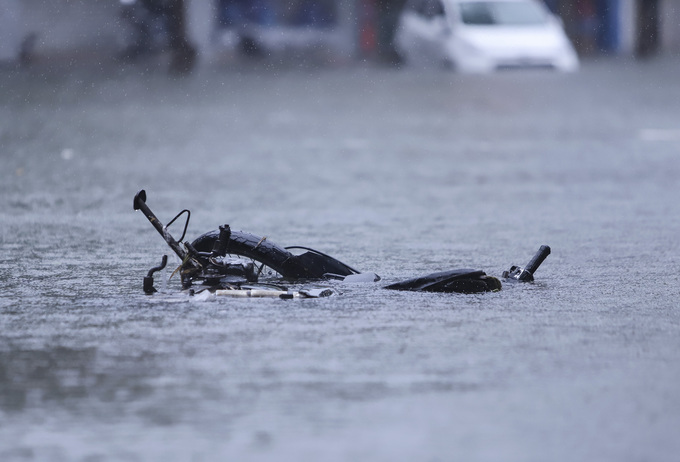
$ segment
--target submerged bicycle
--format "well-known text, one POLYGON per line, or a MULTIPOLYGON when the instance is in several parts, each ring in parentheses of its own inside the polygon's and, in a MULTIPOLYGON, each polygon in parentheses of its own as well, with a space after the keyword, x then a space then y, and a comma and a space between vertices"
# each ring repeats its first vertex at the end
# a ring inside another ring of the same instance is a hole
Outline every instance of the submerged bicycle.
MULTIPOLYGON (((165 226, 146 205, 146 192, 142 190, 135 194, 133 208, 142 212, 182 262, 175 272, 180 274, 182 288, 192 294, 207 290, 218 295, 254 297, 278 297, 283 298, 328 296, 334 293, 331 288, 290 290, 282 283, 327 280, 378 282, 381 278, 373 273, 362 273, 335 258, 311 248, 300 246, 283 247, 273 243, 262 237, 245 232, 232 230, 228 224, 221 225, 218 229, 203 234, 191 242, 184 241, 191 214, 187 209, 182 210, 165 226), (167 228, 183 215, 187 215, 181 236, 178 241, 171 235, 167 228)), ((457 269, 430 274, 385 286, 385 289, 429 292, 474 293, 498 291, 503 287, 500 280, 479 270, 465 269, 457 269)), ((507 281, 530 282, 534 280, 534 273, 551 252, 550 247, 543 245, 525 267, 513 266, 502 274, 502 279, 507 281)), ((167 266, 167 255, 163 255, 161 265, 150 269, 143 283, 144 292, 151 295, 155 292, 153 275, 167 266)))

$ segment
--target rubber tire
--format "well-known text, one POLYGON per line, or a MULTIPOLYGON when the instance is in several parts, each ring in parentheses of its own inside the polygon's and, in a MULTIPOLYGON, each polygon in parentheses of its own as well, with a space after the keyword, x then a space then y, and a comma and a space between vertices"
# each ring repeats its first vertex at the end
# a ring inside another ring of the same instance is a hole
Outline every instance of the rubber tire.
MULTIPOLYGON (((292 253, 284 248, 270 242, 265 238, 241 231, 236 231, 232 230, 227 248, 227 254, 240 256, 252 259, 271 268, 286 278, 300 278, 309 277, 305 268, 298 264, 292 253)), ((192 246, 199 252, 211 252, 215 242, 219 236, 219 230, 214 230, 200 236, 192 242, 192 246)))

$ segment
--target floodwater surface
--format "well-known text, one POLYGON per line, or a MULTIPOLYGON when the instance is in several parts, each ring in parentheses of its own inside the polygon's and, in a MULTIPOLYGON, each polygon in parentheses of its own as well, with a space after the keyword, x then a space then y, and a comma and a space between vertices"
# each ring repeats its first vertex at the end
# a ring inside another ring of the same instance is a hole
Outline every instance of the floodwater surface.
POLYGON ((680 315, 678 311, 680 230, 680 85, 677 60, 642 63, 614 61, 587 62, 578 74, 515 72, 486 76, 462 76, 446 72, 350 68, 328 69, 204 69, 184 80, 135 70, 4 73, 0 77, 0 284, 0 461, 157 461, 267 460, 476 461, 673 460, 680 451, 680 315), (161 292, 149 297, 142 293, 142 278, 169 249, 141 213, 132 210, 133 196, 145 188, 149 207, 166 223, 182 209, 190 209, 189 239, 226 223, 283 245, 311 246, 359 269, 382 275, 380 283, 333 284, 339 295, 311 300, 226 299, 199 301, 181 293, 171 267, 156 279, 161 292), (506 285, 501 292, 475 295, 392 292, 380 287, 413 276, 455 268, 476 268, 497 276, 514 264, 524 265, 542 243, 553 249, 531 285, 506 285))

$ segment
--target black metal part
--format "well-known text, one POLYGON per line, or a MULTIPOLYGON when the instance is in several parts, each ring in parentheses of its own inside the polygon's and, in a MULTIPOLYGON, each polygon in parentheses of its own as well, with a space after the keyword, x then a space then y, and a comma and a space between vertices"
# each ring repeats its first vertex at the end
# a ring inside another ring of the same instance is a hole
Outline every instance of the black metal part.
POLYGON ((301 259, 314 260, 316 264, 324 265, 328 269, 325 273, 336 275, 347 276, 351 274, 360 274, 359 271, 340 261, 326 254, 312 248, 300 246, 286 246, 285 250, 304 250, 308 252, 300 255, 301 259), (331 270, 335 269, 339 269, 338 273, 331 270))
POLYGON ((551 252, 550 246, 542 245, 530 261, 525 268, 513 265, 509 270, 503 272, 502 277, 506 279, 516 280, 522 282, 530 282, 534 281, 534 274, 543 262, 551 252))
MULTIPOLYGON (((180 274, 183 288, 186 289, 191 286, 193 277, 200 272, 207 263, 207 259, 200 256, 188 243, 184 243, 184 249, 180 244, 168 231, 166 226, 164 226, 146 204, 146 194, 145 190, 141 190, 134 196, 133 206, 134 210, 140 210, 163 238, 169 246, 181 260, 180 274)), ((182 211, 172 219, 172 223, 186 211, 182 211)), ((185 232, 188 225, 189 213, 185 227, 185 232)))
MULTIPOLYGON (((182 261, 179 269, 183 288, 190 289, 194 283, 202 284, 211 290, 222 287, 234 288, 247 283, 257 282, 263 267, 267 266, 285 278, 294 279, 315 279, 334 278, 339 279, 362 274, 331 256, 306 247, 282 247, 270 242, 266 238, 239 231, 234 231, 226 224, 213 231, 203 234, 192 242, 183 242, 191 212, 184 210, 174 217, 166 227, 162 224, 146 204, 146 193, 142 189, 135 195, 133 206, 135 210, 141 210, 153 226, 182 261), (166 228, 186 212, 187 219, 180 241, 175 240, 166 228), (227 254, 250 259, 254 262, 230 259, 227 254), (305 250, 300 255, 293 254, 290 250, 305 250)), ((477 293, 501 290, 501 281, 481 271, 468 269, 457 269, 434 273, 389 285, 384 288, 396 290, 435 292, 477 293)), ((543 244, 525 267, 513 266, 503 273, 503 278, 525 282, 533 282, 535 273, 552 250, 543 244)), ((153 273, 164 268, 167 263, 167 256, 163 256, 162 264, 150 270, 144 281, 144 291, 148 294, 157 291, 153 286, 153 273)))
POLYGON ((167 255, 163 255, 161 262, 161 264, 157 266, 150 269, 147 275, 147 277, 152 277, 155 272, 162 270, 166 267, 168 258, 167 255))
POLYGON ((468 294, 501 290, 501 283, 497 278, 486 275, 483 271, 468 269, 457 269, 448 271, 434 273, 400 282, 386 286, 385 289, 399 290, 433 292, 460 293, 468 294))
POLYGON ((140 210, 146 217, 170 247, 179 257, 184 263, 188 256, 186 251, 180 247, 180 244, 172 236, 149 208, 146 204, 146 194, 145 190, 140 190, 135 196, 133 206, 134 210, 140 210))
POLYGON ((197 251, 189 242, 185 242, 184 245, 188 257, 192 258, 198 262, 202 266, 207 266, 209 263, 209 259, 210 255, 203 254, 197 251))
POLYGON ((143 289, 146 294, 152 294, 158 291, 154 288, 154 282, 153 275, 154 273, 163 269, 166 267, 168 258, 167 255, 163 255, 162 260, 160 265, 155 267, 151 268, 146 276, 143 281, 143 289))
POLYGON ((546 245, 542 245, 534 256, 526 266, 526 271, 529 272, 533 275, 547 257, 550 255, 551 251, 550 247, 546 245))
POLYGON ((145 294, 150 295, 158 291, 155 289, 154 285, 154 281, 153 277, 145 277, 143 280, 143 290, 145 294))
MULTIPOLYGON (((250 258, 272 269, 285 278, 296 279, 324 279, 326 274, 334 274, 342 276, 346 276, 359 273, 347 265, 332 257, 304 247, 292 247, 284 248, 269 241, 265 238, 241 231, 230 230, 226 253, 250 258), (307 251, 300 255, 295 255, 288 250, 298 248, 307 251)), ((213 230, 198 237, 191 244, 200 255, 210 254, 217 245, 216 241, 220 240, 221 230, 213 230)))
POLYGON ((227 254, 227 250, 229 242, 231 235, 231 230, 229 224, 224 224, 219 227, 219 233, 218 238, 215 242, 212 249, 212 253, 214 257, 223 257, 227 254))
POLYGON ((218 286, 222 283, 235 284, 246 282, 253 283, 258 281, 258 276, 255 270, 255 265, 251 262, 246 262, 228 263, 212 263, 202 272, 196 275, 193 279, 202 279, 204 284, 212 286, 218 286))
MULTIPOLYGON (((259 275, 265 266, 271 268, 285 278, 296 279, 321 279, 331 274, 340 277, 359 273, 347 265, 329 256, 308 248, 297 248, 306 251, 300 255, 295 255, 287 249, 267 241, 266 237, 261 237, 238 231, 232 231, 228 224, 221 225, 218 230, 204 234, 192 242, 183 242, 190 218, 190 210, 184 210, 175 216, 167 225, 163 225, 146 204, 146 190, 140 190, 134 197, 133 208, 142 212, 169 246, 182 261, 179 272, 183 289, 188 290, 195 284, 207 286, 211 289, 226 287, 232 288, 242 284, 258 282, 259 275), (167 228, 186 212, 187 216, 181 238, 178 242, 170 233, 167 228), (228 254, 246 259, 227 258, 228 254)), ((146 294, 155 292, 153 285, 153 269, 144 280, 144 287, 146 294)), ((163 266, 168 262, 165 258, 163 266)))
POLYGON ((166 225, 165 226, 166 229, 170 227, 182 214, 186 213, 187 217, 185 223, 182 234, 178 241, 180 243, 184 240, 190 219, 191 213, 188 209, 184 209, 179 213, 166 225))

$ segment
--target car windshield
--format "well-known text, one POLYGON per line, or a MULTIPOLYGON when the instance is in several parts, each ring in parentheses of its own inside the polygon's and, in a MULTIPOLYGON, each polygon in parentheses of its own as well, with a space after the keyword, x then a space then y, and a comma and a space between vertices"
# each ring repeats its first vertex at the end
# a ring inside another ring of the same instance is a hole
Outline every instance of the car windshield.
POLYGON ((509 2, 505 1, 470 1, 470 2, 460 2, 461 19, 464 24, 471 25, 537 25, 544 24, 547 19, 546 13, 538 4, 528 1, 513 1, 509 2))

